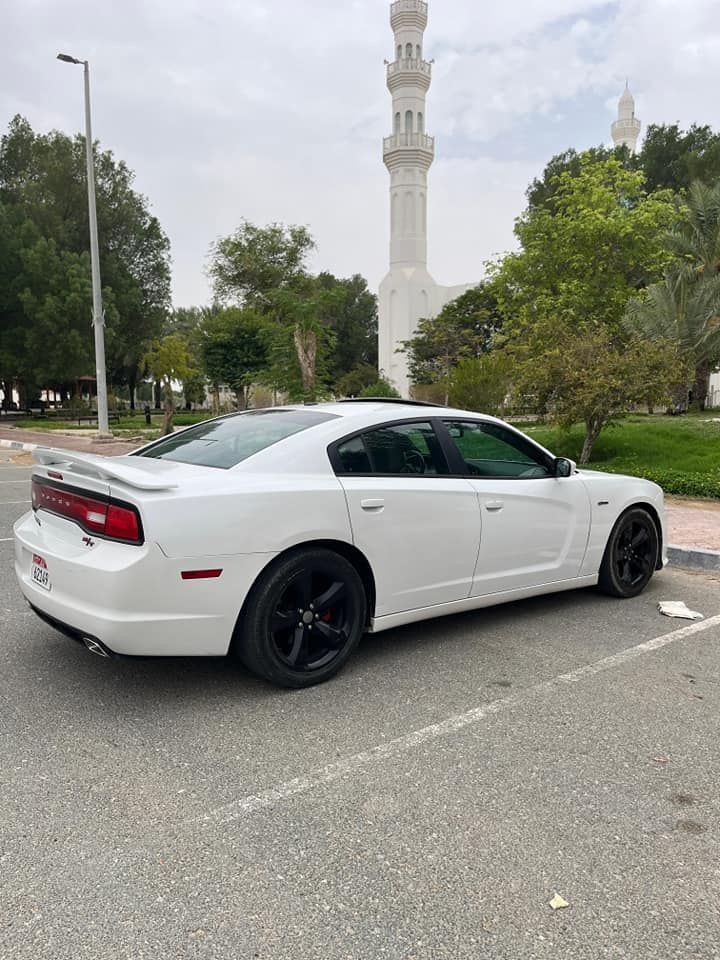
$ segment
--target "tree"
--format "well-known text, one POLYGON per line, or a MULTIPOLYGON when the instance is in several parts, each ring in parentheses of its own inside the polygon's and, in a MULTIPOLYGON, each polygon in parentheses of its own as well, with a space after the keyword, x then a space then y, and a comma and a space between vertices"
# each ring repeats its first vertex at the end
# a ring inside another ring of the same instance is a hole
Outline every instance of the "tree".
MULTIPOLYGON (((170 289, 169 244, 156 218, 149 213, 147 200, 133 189, 134 176, 123 162, 115 160, 111 152, 95 150, 96 190, 101 272, 106 322, 106 348, 108 372, 112 381, 129 385, 132 399, 141 361, 150 340, 159 334, 168 307, 170 289)), ((0 200, 31 245, 39 239, 53 243, 59 257, 70 255, 87 260, 89 236, 84 137, 71 138, 57 130, 45 135, 35 134, 28 122, 17 115, 0 141, 0 200)), ((32 367, 36 355, 30 353, 30 367, 22 376, 35 378, 42 372, 32 367)), ((24 329, 29 330, 33 322, 16 303, 6 309, 23 311, 24 329)), ((88 313, 85 335, 92 350, 93 331, 88 313)), ((21 286, 35 296, 40 294, 32 288, 31 277, 21 286)), ((71 367, 73 343, 64 352, 71 367)))
POLYGON ((425 318, 420 320, 414 337, 402 345, 408 354, 408 364, 411 378, 415 384, 445 383, 445 402, 446 402, 453 370, 460 360, 479 356, 492 348, 502 324, 496 295, 492 283, 485 282, 467 291, 446 305, 435 318, 425 318))
POLYGON ((263 310, 270 307, 270 294, 289 288, 307 276, 306 259, 316 244, 305 226, 274 224, 262 228, 244 220, 233 235, 217 240, 211 247, 208 273, 212 281, 216 299, 221 302, 233 302, 263 310))
POLYGON ((362 390, 378 382, 378 373, 377 366, 373 364, 367 364, 361 363, 356 366, 335 383, 335 391, 337 396, 342 397, 355 397, 361 394, 362 390))
POLYGON ((672 195, 665 190, 648 195, 643 188, 643 173, 627 170, 614 158, 602 161, 583 155, 579 174, 561 173, 552 210, 545 207, 529 208, 518 221, 515 231, 522 249, 489 268, 501 313, 505 315, 503 334, 512 339, 538 339, 541 349, 548 335, 553 336, 557 319, 573 328, 591 330, 605 327, 620 333, 627 300, 641 289, 660 278, 671 257, 665 238, 677 215, 672 195), (548 332, 542 329, 551 320, 548 332))
POLYGON ((542 176, 533 180, 525 193, 530 210, 540 207, 551 209, 560 183, 560 176, 567 173, 574 177, 580 174, 583 161, 588 159, 594 162, 603 162, 612 158, 619 160, 626 168, 634 166, 629 150, 625 147, 611 148, 602 145, 580 152, 571 148, 551 158, 545 167, 542 176))
POLYGON ((173 382, 183 382, 189 379, 193 374, 191 355, 187 344, 183 338, 177 335, 168 335, 161 340, 155 341, 143 360, 152 377, 161 383, 164 397, 164 413, 163 436, 173 433, 173 420, 175 409, 173 382))
POLYGON ((268 375, 271 386, 308 399, 314 398, 317 378, 319 309, 318 289, 306 268, 306 259, 315 244, 306 227, 276 224, 261 228, 244 220, 234 234, 219 240, 211 247, 209 273, 213 283, 216 300, 252 309, 263 315, 279 328, 267 334, 266 342, 270 361, 268 375), (287 349, 290 344, 294 348, 297 366, 288 360, 287 349))
POLYGON ((669 125, 652 125, 648 127, 642 147, 637 159, 638 166, 645 172, 647 189, 651 191, 660 188, 666 188, 676 192, 685 192, 696 179, 713 186, 720 178, 720 134, 714 133, 709 126, 692 125, 687 131, 682 131, 677 124, 669 125))
POLYGON ((375 369, 374 381, 377 377, 378 339, 378 314, 377 297, 368 288, 367 280, 358 274, 346 279, 340 279, 324 271, 317 276, 318 288, 335 295, 326 301, 326 312, 321 318, 321 322, 335 333, 335 347, 328 361, 328 373, 331 383, 337 386, 340 380, 352 370, 361 365, 372 365, 375 369))
POLYGON ((579 463, 589 463, 596 438, 607 424, 636 405, 647 402, 662 403, 670 398, 678 384, 687 377, 685 361, 673 340, 647 341, 635 338, 625 342, 614 338, 606 328, 579 333, 570 326, 559 324, 552 339, 542 352, 518 352, 514 378, 515 401, 522 403, 531 398, 536 409, 541 409, 564 429, 579 421, 585 425, 585 436, 579 463))
POLYGON ((503 413, 507 396, 511 387, 514 359, 511 353, 505 350, 496 350, 481 356, 461 359, 450 375, 449 403, 453 406, 499 416, 503 413))
POLYGON ((566 173, 576 176, 580 171, 582 156, 601 162, 613 158, 621 162, 626 169, 644 172, 646 189, 649 194, 660 189, 668 189, 676 193, 686 192, 695 179, 713 185, 720 177, 720 135, 707 126, 692 125, 686 132, 675 125, 651 125, 647 128, 642 146, 638 154, 632 156, 626 147, 611 148, 600 146, 581 153, 571 148, 553 157, 546 166, 541 177, 534 179, 527 190, 528 207, 532 209, 542 206, 551 208, 561 174, 566 173))
POLYGON ((67 251, 58 250, 55 241, 42 238, 22 250, 23 280, 25 285, 19 296, 27 326, 25 332, 25 345, 28 356, 33 358, 33 374, 39 384, 53 385, 76 380, 94 369, 93 343, 91 338, 92 294, 88 254, 80 255, 67 251))
POLYGON ((517 223, 516 232, 522 248, 490 269, 500 309, 504 316, 503 335, 517 364, 513 377, 516 400, 567 425, 573 418, 585 423, 584 461, 588 459, 600 430, 615 416, 639 403, 669 396, 672 366, 680 362, 674 345, 628 340, 623 322, 627 301, 640 290, 660 278, 671 257, 665 238, 677 214, 672 195, 664 190, 649 195, 643 189, 643 173, 628 169, 615 157, 603 160, 581 155, 579 173, 560 173, 552 205, 529 208, 517 223))
POLYGON ((198 325, 196 339, 200 365, 217 393, 220 384, 227 384, 236 394, 240 409, 246 409, 249 403, 251 386, 260 378, 268 363, 266 332, 267 321, 256 311, 250 308, 229 307, 207 312, 198 325))
POLYGON ((662 282, 650 286, 643 295, 630 301, 627 308, 626 327, 651 339, 674 338, 692 361, 694 371, 693 400, 699 408, 704 409, 708 392, 710 372, 720 360, 720 180, 713 188, 696 181, 690 188, 680 219, 667 236, 668 246, 677 258, 670 265, 662 282))
POLYGON ((22 258, 23 241, 22 234, 28 226, 32 231, 32 225, 27 225, 19 213, 0 201, 0 387, 3 391, 5 405, 10 404, 14 382, 21 384, 29 379, 32 363, 25 340, 25 321, 23 308, 20 299, 20 293, 24 288, 22 258))
POLYGON ((270 373, 269 382, 273 389, 279 389, 288 394, 291 399, 311 401, 326 393, 329 385, 329 359, 333 353, 337 338, 326 319, 334 313, 342 292, 319 283, 317 278, 307 277, 302 284, 298 284, 295 289, 281 289, 271 297, 276 328, 269 340, 270 373), (292 344, 296 357, 294 363, 288 348, 292 344))
POLYGON ((706 279, 717 276, 720 271, 720 180, 712 187, 696 180, 691 186, 682 209, 682 214, 668 235, 668 244, 678 263, 671 265, 689 280, 706 279))

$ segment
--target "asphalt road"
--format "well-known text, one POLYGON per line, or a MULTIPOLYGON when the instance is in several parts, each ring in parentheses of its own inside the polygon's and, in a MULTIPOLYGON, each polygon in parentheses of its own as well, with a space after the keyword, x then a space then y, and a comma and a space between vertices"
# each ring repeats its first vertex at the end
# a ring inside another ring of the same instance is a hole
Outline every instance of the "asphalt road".
POLYGON ((442 958, 720 958, 720 619, 695 626, 658 616, 658 599, 683 599, 709 619, 720 614, 719 580, 668 569, 636 600, 618 603, 586 590, 444 619, 367 638, 344 673, 328 685, 301 692, 279 692, 221 661, 102 661, 52 631, 26 610, 12 574, 11 523, 27 506, 29 469, 8 466, 0 454, 0 956, 4 960, 136 960, 160 958, 370 960, 438 960, 442 958), (548 904, 556 892, 570 904, 555 913, 548 904))

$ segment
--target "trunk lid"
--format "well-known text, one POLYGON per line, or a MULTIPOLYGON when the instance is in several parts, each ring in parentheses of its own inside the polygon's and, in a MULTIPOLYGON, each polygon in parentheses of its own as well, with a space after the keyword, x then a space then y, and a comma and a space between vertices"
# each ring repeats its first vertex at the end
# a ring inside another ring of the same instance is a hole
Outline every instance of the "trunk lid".
POLYGON ((180 471, 174 468, 185 466, 168 461, 137 457, 106 457, 93 454, 54 449, 35 449, 34 458, 39 465, 32 474, 52 479, 54 474, 61 474, 53 478, 70 483, 75 483, 95 492, 109 491, 110 482, 115 481, 138 490, 155 491, 174 489, 178 486, 180 471))

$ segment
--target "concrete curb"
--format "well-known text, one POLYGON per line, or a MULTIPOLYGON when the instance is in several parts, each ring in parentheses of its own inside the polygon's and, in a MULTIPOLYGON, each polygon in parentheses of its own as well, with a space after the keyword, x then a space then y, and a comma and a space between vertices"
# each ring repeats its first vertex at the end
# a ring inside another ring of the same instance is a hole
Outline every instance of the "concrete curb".
POLYGON ((720 552, 688 547, 669 545, 667 551, 670 563, 675 566, 698 570, 720 572, 720 552))
POLYGON ((44 449, 48 448, 47 445, 43 445, 17 441, 0 438, 0 447, 23 451, 31 451, 39 448, 44 449))

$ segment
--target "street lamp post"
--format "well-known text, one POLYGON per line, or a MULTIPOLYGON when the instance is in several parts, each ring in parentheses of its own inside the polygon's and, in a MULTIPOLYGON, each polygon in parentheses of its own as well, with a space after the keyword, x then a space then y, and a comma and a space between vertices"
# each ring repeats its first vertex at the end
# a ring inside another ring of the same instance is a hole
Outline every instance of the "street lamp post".
POLYGON ((98 240, 93 149, 91 126, 89 63, 64 54, 58 54, 57 59, 67 63, 84 65, 84 79, 87 175, 93 303, 93 318, 97 388, 98 426, 100 435, 109 435, 104 336, 104 313, 103 315, 98 240))

